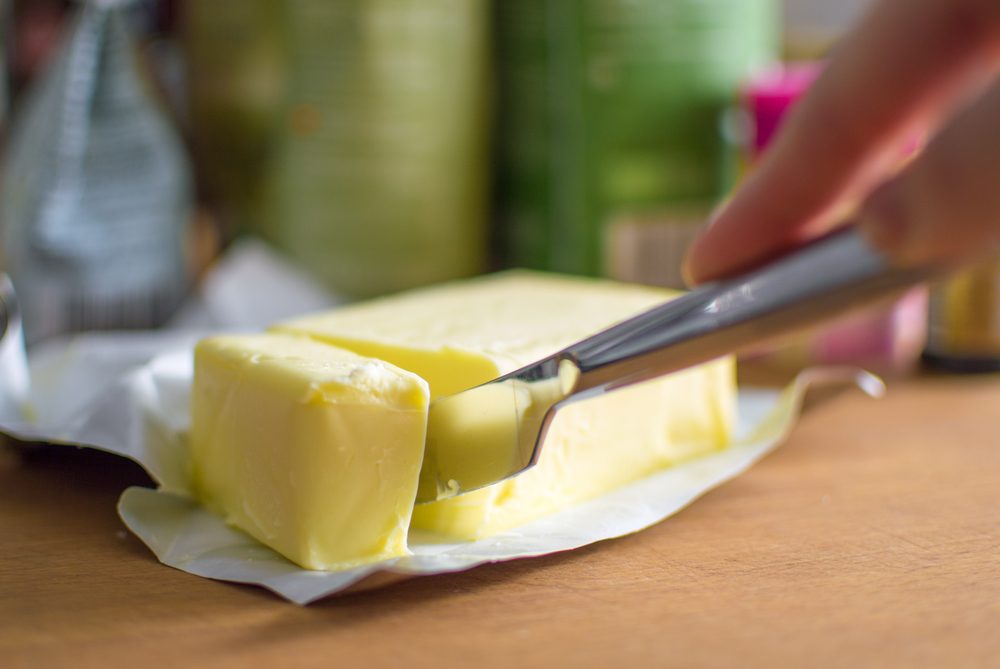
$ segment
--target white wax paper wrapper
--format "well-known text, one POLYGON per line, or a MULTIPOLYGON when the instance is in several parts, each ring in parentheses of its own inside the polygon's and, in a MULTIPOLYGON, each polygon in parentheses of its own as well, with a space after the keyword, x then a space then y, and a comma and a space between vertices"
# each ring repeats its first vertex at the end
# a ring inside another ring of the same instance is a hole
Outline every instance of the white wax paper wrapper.
MULTIPOLYGON (((856 369, 819 369, 807 371, 783 391, 743 389, 739 392, 740 423, 734 443, 727 450, 678 465, 592 500, 505 533, 474 542, 456 542, 416 531, 409 533, 412 555, 333 573, 304 570, 201 507, 189 497, 187 444, 193 344, 204 332, 186 330, 174 332, 98 334, 83 335, 33 350, 29 365, 31 386, 0 395, 0 430, 23 439, 90 446, 130 458, 142 465, 160 486, 157 490, 133 487, 122 493, 118 508, 124 523, 167 565, 204 577, 260 585, 295 603, 305 604, 346 589, 389 580, 395 575, 424 575, 464 570, 486 563, 559 552, 635 532, 665 519, 716 486, 742 472, 779 444, 796 419, 804 389, 812 382, 854 382, 871 395, 881 394, 881 381, 856 369)), ((0 379, 10 371, 23 377, 23 348, 0 345, 0 379)), ((241 316, 239 326, 258 326, 243 307, 226 307, 241 316)), ((226 325, 203 314, 198 325, 226 325)), ((275 264, 267 270, 280 275, 281 267, 275 264)))

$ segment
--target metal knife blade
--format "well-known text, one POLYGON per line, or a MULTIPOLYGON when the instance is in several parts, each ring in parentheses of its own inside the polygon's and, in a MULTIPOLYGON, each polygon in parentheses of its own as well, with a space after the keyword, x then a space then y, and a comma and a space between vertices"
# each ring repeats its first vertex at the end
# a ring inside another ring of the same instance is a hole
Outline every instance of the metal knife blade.
POLYGON ((854 228, 842 228, 763 267, 730 280, 708 284, 585 339, 541 361, 480 386, 433 402, 430 408, 427 444, 417 497, 417 503, 437 500, 478 489, 519 473, 536 463, 547 429, 559 408, 567 403, 674 372, 746 348, 891 295, 946 271, 944 267, 896 268, 854 228))
POLYGON ((574 391, 579 372, 570 360, 556 355, 477 387, 434 401, 429 412, 426 446, 417 495, 417 503, 439 500, 480 488, 510 477, 534 464, 537 459, 544 433, 557 405, 574 391))

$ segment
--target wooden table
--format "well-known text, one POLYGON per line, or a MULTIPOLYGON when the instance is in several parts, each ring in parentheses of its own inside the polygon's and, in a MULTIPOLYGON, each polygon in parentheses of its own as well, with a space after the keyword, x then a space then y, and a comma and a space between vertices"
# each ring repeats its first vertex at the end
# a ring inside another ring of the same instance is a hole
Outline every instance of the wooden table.
POLYGON ((302 609, 258 589, 204 580, 160 565, 139 541, 125 531, 113 508, 120 489, 146 479, 134 465, 100 454, 51 448, 26 458, 10 451, 0 455, 0 666, 322 666, 326 667, 715 666, 766 667, 803 666, 1000 666, 1000 375, 974 378, 925 377, 895 382, 885 400, 873 401, 852 390, 811 405, 786 445, 740 478, 711 493, 671 519, 640 534, 564 554, 478 568, 461 574, 416 579, 379 590, 329 599, 302 609))

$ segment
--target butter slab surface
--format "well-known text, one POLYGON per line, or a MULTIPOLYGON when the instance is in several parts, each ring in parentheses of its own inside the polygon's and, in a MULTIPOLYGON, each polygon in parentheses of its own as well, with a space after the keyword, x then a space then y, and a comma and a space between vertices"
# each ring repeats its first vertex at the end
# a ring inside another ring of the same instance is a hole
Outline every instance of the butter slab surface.
POLYGON ((406 540, 424 447, 429 391, 425 380, 393 365, 299 337, 269 334, 212 337, 196 346, 192 406, 192 475, 197 495, 206 506, 299 565, 311 569, 339 569, 407 554, 406 540))
MULTIPOLYGON (((464 390, 532 362, 630 316, 678 295, 674 292, 598 280, 516 271, 409 292, 278 324, 272 330, 308 337, 389 362, 427 379, 433 398, 464 390)), ((569 406, 560 412, 547 438, 538 466, 515 478, 460 497, 418 506, 412 520, 416 527, 467 539, 483 538, 591 498, 683 460, 726 447, 735 421, 736 386, 733 359, 726 358, 645 384, 569 406)))

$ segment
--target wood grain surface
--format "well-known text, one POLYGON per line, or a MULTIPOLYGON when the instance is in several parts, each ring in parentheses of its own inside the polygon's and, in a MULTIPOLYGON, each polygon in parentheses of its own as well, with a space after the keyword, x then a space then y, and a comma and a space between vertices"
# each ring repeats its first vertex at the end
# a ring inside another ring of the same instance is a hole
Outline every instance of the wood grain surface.
POLYGON ((302 609, 258 589, 204 580, 163 566, 120 523, 113 508, 121 488, 147 480, 137 467, 111 456, 51 447, 25 455, 8 450, 0 453, 0 667, 196 666, 203 667, 289 666, 362 667, 681 666, 998 667, 1000 657, 1000 376, 972 378, 926 377, 894 382, 887 398, 876 402, 851 391, 812 404, 787 443, 745 475, 709 494, 673 518, 639 534, 564 554, 482 567, 460 574, 415 579, 373 591, 332 598, 302 609))

